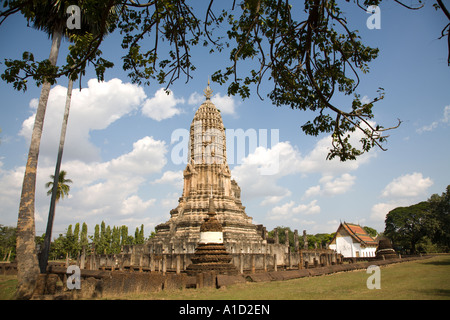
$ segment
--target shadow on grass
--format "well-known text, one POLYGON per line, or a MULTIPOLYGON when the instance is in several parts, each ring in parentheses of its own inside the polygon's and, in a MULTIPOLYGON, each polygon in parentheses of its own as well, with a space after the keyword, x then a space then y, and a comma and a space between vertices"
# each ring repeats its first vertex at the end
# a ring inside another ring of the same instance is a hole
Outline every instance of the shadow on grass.
POLYGON ((426 261, 420 263, 426 265, 445 266, 450 266, 450 258, 449 260, 431 261, 426 261))
POLYGON ((445 297, 446 299, 450 299, 450 290, 448 289, 431 289, 427 290, 421 290, 422 293, 432 296, 437 297, 445 297))

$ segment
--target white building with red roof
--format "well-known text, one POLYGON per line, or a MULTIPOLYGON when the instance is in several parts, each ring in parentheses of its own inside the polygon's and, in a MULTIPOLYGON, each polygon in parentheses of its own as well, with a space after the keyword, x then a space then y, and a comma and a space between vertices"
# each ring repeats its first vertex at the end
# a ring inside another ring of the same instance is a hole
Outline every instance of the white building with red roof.
POLYGON ((361 226, 354 224, 344 222, 339 225, 335 235, 331 241, 329 245, 329 249, 335 250, 336 252, 342 254, 345 258, 352 257, 375 257, 375 253, 378 243, 378 242, 369 235, 361 226))

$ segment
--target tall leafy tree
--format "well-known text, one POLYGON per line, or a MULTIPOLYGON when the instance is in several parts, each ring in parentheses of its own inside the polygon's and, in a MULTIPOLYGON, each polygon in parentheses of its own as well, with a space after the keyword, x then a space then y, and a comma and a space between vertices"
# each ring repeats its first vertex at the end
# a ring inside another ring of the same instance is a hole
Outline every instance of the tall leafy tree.
POLYGON ((102 254, 106 253, 107 243, 107 232, 106 225, 104 221, 102 221, 100 227, 100 233, 99 244, 97 248, 96 249, 97 253, 102 254))
POLYGON ((409 250, 412 254, 416 253, 416 245, 426 236, 428 231, 427 224, 431 215, 431 211, 430 202, 424 201, 408 207, 399 207, 392 210, 387 214, 385 222, 385 228, 384 235, 385 235, 392 240, 395 246, 401 246, 409 250))
POLYGON ((112 230, 111 247, 111 253, 120 253, 121 248, 120 229, 121 228, 117 227, 114 226, 112 230))
MULTIPOLYGON (((75 52, 75 55, 70 55, 67 59, 72 61, 75 66, 76 63, 74 58, 79 51, 77 50, 77 46, 83 47, 83 42, 87 35, 88 37, 104 37, 108 31, 110 26, 117 17, 116 14, 116 8, 114 7, 109 8, 109 14, 107 15, 105 25, 99 24, 97 15, 92 15, 93 10, 87 10, 87 8, 92 9, 88 6, 83 8, 78 14, 83 15, 83 26, 79 28, 86 32, 83 37, 79 37, 76 32, 70 35, 66 34, 66 37, 76 44, 69 47, 71 53, 75 52)), ((72 95, 73 85, 74 80, 79 76, 77 72, 73 71, 69 76, 69 82, 67 90, 66 102, 62 124, 54 177, 58 176, 60 172, 65 140, 72 95)), ((57 199, 57 190, 54 189, 52 193, 46 235, 43 251, 40 258, 40 266, 41 272, 45 272, 48 258, 48 253, 50 245, 50 241, 57 199)), ((105 61, 105 66, 112 67, 112 63, 105 61)), ((80 70, 80 75, 84 74, 84 70, 80 70)), ((98 55, 102 52, 98 50, 98 55)), ((56 183, 56 177, 53 182, 56 183)))
POLYGON ((110 226, 108 225, 106 228, 104 235, 103 242, 104 240, 104 249, 103 253, 105 254, 109 254, 113 252, 111 251, 112 241, 112 231, 110 226))
MULTIPOLYGON (((44 76, 40 78, 34 77, 39 85, 43 84, 36 114, 24 177, 18 219, 17 250, 18 258, 18 285, 16 295, 17 299, 27 299, 31 297, 36 284, 38 273, 38 263, 34 241, 35 231, 34 210, 36 175, 40 143, 47 102, 51 86, 56 79, 44 76)), ((34 65, 34 71, 39 73, 42 68, 52 71, 57 71, 56 64, 60 46, 67 20, 66 9, 72 2, 60 0, 44 1, 32 0, 11 0, 4 3, 5 10, 0 13, 0 25, 9 15, 20 12, 34 28, 46 32, 52 39, 49 59, 34 65)), ((34 55, 26 51, 22 57, 24 61, 34 63, 34 55)), ((21 84, 14 83, 16 89, 26 88, 26 80, 22 78, 21 84)), ((7 81, 11 79, 10 68, 1 78, 7 81)), ((17 70, 13 62, 5 61, 7 66, 17 70)), ((100 28, 105 29, 105 20, 100 19, 100 28)), ((96 14, 91 4, 89 14, 96 14)), ((85 67, 86 60, 77 67, 85 67)), ((78 51, 72 47, 71 54, 78 51)), ((47 248, 50 241, 46 241, 47 248)), ((100 44, 99 38, 95 40, 100 44)), ((95 51, 95 56, 99 53, 95 51)), ((29 68, 28 72, 32 72, 29 68)), ((51 232, 47 236, 51 236, 51 232)))
POLYGON ((83 221, 82 228, 80 238, 80 247, 81 249, 85 248, 87 251, 89 243, 88 238, 88 228, 86 223, 84 222, 83 221))
POLYGON ((64 239, 64 254, 65 254, 70 258, 72 257, 76 249, 76 235, 74 234, 72 225, 69 225, 64 239))
POLYGON ((428 201, 429 201, 432 212, 433 221, 431 230, 430 231, 431 236, 434 242, 435 243, 446 248, 446 252, 450 250, 450 185, 448 185, 445 191, 441 195, 433 194, 428 201))
POLYGON ((140 229, 137 227, 136 226, 135 234, 135 238, 134 243, 137 244, 143 244, 145 242, 144 235, 144 226, 142 223, 140 229))
POLYGON ((78 222, 75 224, 74 231, 74 241, 73 250, 72 254, 77 257, 81 250, 80 243, 80 225, 78 222))
POLYGON ((93 239, 93 244, 95 252, 99 252, 98 251, 100 244, 100 228, 98 224, 96 224, 94 230, 94 235, 92 241, 93 239))
MULTIPOLYGON (((51 83, 44 78, 42 85, 41 93, 36 113, 34 124, 22 188, 19 209, 17 229, 18 283, 16 297, 17 299, 29 299, 33 293, 39 272, 35 243, 34 244, 35 232, 34 207, 35 195, 36 175, 40 143, 43 125, 51 83)), ((48 9, 45 14, 39 10, 45 9, 35 2, 28 1, 20 2, 22 12, 27 19, 35 28, 42 29, 49 27, 43 21, 45 15, 50 19, 54 11, 47 7, 44 8, 48 9)), ((63 24, 55 22, 51 31, 47 29, 52 39, 49 58, 46 63, 48 67, 52 67, 56 66, 57 59, 63 31, 63 24)), ((23 59, 34 59, 31 55, 24 53, 23 59)))
POLYGON ((121 239, 121 245, 128 245, 128 227, 124 225, 120 227, 121 239))
POLYGON ((0 259, 7 261, 9 261, 15 257, 16 251, 16 229, 15 227, 11 227, 0 225, 0 259))

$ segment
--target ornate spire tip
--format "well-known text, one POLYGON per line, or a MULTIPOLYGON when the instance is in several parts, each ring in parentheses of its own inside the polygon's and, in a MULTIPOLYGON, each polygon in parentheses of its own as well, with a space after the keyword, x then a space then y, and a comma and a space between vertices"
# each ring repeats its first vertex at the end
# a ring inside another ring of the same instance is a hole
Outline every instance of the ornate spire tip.
POLYGON ((210 81, 208 76, 208 84, 205 90, 204 91, 205 94, 204 94, 207 100, 210 100, 211 96, 212 98, 212 94, 213 90, 210 87, 210 81))

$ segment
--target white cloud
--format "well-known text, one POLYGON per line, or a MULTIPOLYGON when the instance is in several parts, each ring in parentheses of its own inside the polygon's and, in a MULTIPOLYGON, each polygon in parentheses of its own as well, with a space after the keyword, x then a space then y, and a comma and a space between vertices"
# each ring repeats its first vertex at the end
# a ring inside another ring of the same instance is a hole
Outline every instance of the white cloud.
POLYGON ((270 220, 279 220, 292 219, 299 215, 299 214, 304 215, 312 215, 320 213, 320 206, 317 205, 317 200, 313 200, 307 204, 300 204, 296 206, 294 201, 291 201, 279 206, 277 206, 271 209, 266 217, 270 220))
MULTIPOLYGON (((363 164, 367 163, 371 158, 376 157, 377 153, 376 150, 364 154, 360 156, 355 160, 350 160, 343 162, 336 158, 329 160, 325 160, 330 149, 332 141, 331 136, 326 136, 318 141, 313 149, 307 155, 303 157, 300 164, 302 172, 307 173, 321 173, 324 175, 330 175, 341 174, 356 170, 363 164)), ((349 142, 354 146, 358 145, 358 140, 363 136, 359 132, 355 132, 349 142)))
POLYGON ((307 189, 304 194, 302 198, 306 198, 319 195, 324 196, 332 196, 345 193, 349 191, 354 184, 356 179, 356 177, 347 173, 343 173, 340 177, 335 178, 330 175, 325 175, 318 181, 322 184, 314 186, 307 189))
MULTIPOLYGON (((64 160, 79 159, 85 161, 97 161, 101 158, 99 150, 90 140, 90 132, 94 130, 102 130, 123 116, 137 109, 146 97, 142 88, 129 83, 123 83, 118 78, 105 82, 99 82, 95 79, 90 79, 87 86, 81 90, 74 88, 72 92, 72 97, 65 144, 64 151, 64 160)), ((61 126, 67 92, 67 88, 57 85, 50 91, 40 148, 40 163, 48 157, 54 161, 59 143, 61 126)), ((34 123, 35 113, 23 122, 21 130, 19 134, 30 141, 34 123)), ((31 99, 30 108, 35 111, 38 99, 31 99)))
POLYGON ((16 168, 12 170, 4 170, 0 168, 0 215, 2 218, 1 224, 5 225, 12 226, 17 224, 17 217, 19 206, 20 196, 21 190, 25 169, 26 168, 22 166, 16 168))
POLYGON ((442 119, 440 120, 444 123, 449 123, 450 121, 450 105, 446 105, 448 106, 445 106, 444 110, 444 114, 442 119))
POLYGON ((216 93, 211 99, 211 100, 218 109, 220 109, 221 113, 224 114, 235 115, 236 113, 236 108, 237 104, 233 98, 234 97, 226 96, 228 95, 221 96, 220 93, 216 93))
MULTIPOLYGON (((226 95, 222 96, 220 93, 215 93, 211 98, 212 103, 220 110, 222 114, 231 115, 236 115, 236 108, 239 104, 239 102, 236 102, 233 97, 226 95)), ((190 96, 188 100, 188 104, 194 105, 194 110, 196 110, 200 104, 205 101, 205 97, 197 92, 193 92, 190 96)))
POLYGON ((292 209, 293 213, 300 213, 306 215, 311 215, 320 213, 320 206, 317 205, 317 200, 312 200, 311 202, 305 205, 306 204, 300 204, 292 209))
MULTIPOLYGON (((167 161, 165 157, 167 150, 164 142, 154 140, 152 137, 144 137, 133 144, 133 150, 128 153, 106 162, 86 164, 79 161, 72 161, 66 162, 64 167, 70 177, 74 182, 74 188, 72 194, 72 198, 65 201, 65 205, 70 205, 74 208, 86 210, 88 212, 94 208, 99 212, 107 212, 111 215, 128 212, 132 203, 139 203, 136 193, 138 192, 140 187, 146 180, 146 176, 161 171, 167 161)), ((150 204, 149 200, 143 200, 139 198, 143 206, 150 204)))
POLYGON ((147 201, 143 201, 140 197, 136 195, 132 195, 123 201, 122 204, 121 213, 125 215, 134 214, 145 211, 146 209, 155 204, 156 200, 157 199, 151 199, 147 201))
POLYGON ((167 148, 164 141, 159 141, 147 136, 133 143, 133 149, 130 153, 122 155, 110 162, 110 170, 113 172, 119 172, 123 174, 131 174, 142 175, 157 172, 162 169, 167 162, 165 155, 167 152, 167 148))
POLYGON ((382 192, 382 197, 396 197, 398 198, 403 197, 416 197, 425 194, 427 190, 434 182, 429 178, 424 178, 422 173, 413 172, 415 173, 404 175, 395 179, 386 186, 382 192))
MULTIPOLYGON (((63 169, 68 172, 68 177, 73 180, 70 195, 58 204, 54 232, 63 232, 69 223, 73 223, 74 219, 92 224, 115 219, 115 223, 124 223, 133 217, 138 220, 139 215, 149 214, 148 210, 155 205, 162 205, 154 199, 144 195, 153 184, 145 182, 153 179, 155 174, 161 175, 164 167, 167 163, 167 143, 148 136, 136 140, 128 151, 107 161, 101 161, 100 150, 91 140, 90 133, 94 130, 104 130, 111 124, 126 115, 137 111, 142 105, 146 97, 143 89, 135 85, 123 83, 118 79, 113 79, 107 82, 88 80, 88 87, 81 90, 74 89, 65 146, 63 169)), ((37 233, 44 232, 48 210, 49 201, 44 184, 49 181, 49 176, 54 173, 54 162, 59 141, 60 130, 67 89, 61 86, 55 86, 50 92, 40 150, 39 168, 37 173, 35 214, 37 223, 36 227, 37 233)), ((11 169, 4 169, 2 160, 0 162, 0 214, 3 223, 13 226, 16 222, 24 171, 24 166, 11 169)), ((34 114, 23 122, 20 135, 30 140, 34 119, 34 114)), ((160 218, 142 216, 142 221, 146 221, 146 225, 155 225, 160 218)), ((173 94, 168 96, 168 100, 161 99, 169 104, 169 109, 173 106, 172 102, 179 103, 185 100, 173 98, 173 94)), ((169 171, 157 182, 170 181, 172 175, 169 171)), ((33 98, 29 104, 31 110, 35 112, 38 100, 33 98)), ((174 197, 165 201, 166 205, 173 204, 174 197)), ((177 180, 173 178, 172 183, 176 184, 181 183, 181 178, 177 180)), ((147 99, 147 108, 152 104, 147 99)))
POLYGON ((164 208, 169 210, 172 209, 176 208, 178 204, 178 200, 180 196, 180 193, 176 192, 172 192, 174 193, 169 193, 162 199, 161 200, 161 206, 164 208))
POLYGON ((344 173, 339 177, 335 179, 331 179, 333 178, 329 176, 324 177, 319 181, 323 183, 323 193, 326 195, 333 195, 342 194, 350 190, 351 186, 354 184, 356 177, 351 175, 347 173, 344 173))
POLYGON ((199 105, 205 100, 205 97, 197 92, 195 92, 191 94, 188 100, 188 104, 193 105, 194 105, 194 110, 196 110, 199 105))
POLYGON ((431 124, 423 126, 422 127, 417 129, 416 132, 420 134, 424 132, 428 132, 432 131, 438 127, 440 125, 449 125, 450 123, 450 105, 448 105, 444 107, 443 114, 442 118, 436 121, 433 121, 431 124))
POLYGON ((355 183, 357 177, 347 172, 355 170, 374 156, 369 153, 362 156, 364 158, 353 161, 347 161, 343 163, 337 160, 325 160, 331 140, 329 136, 318 141, 314 149, 309 153, 304 156, 294 147, 288 141, 284 142, 280 142, 270 148, 258 147, 251 153, 247 157, 243 158, 240 165, 236 165, 232 170, 232 174, 245 192, 244 194, 246 198, 253 198, 264 197, 260 205, 272 205, 288 197, 292 194, 288 188, 283 187, 279 180, 286 176, 291 176, 297 174, 321 173, 323 177, 319 180, 319 184, 308 188, 302 198, 306 198, 316 196, 332 196, 347 193, 355 183), (266 175, 260 174, 269 167, 275 167, 276 169, 272 175, 266 175))
POLYGON ((276 220, 290 218, 292 215, 292 209, 295 204, 295 201, 291 201, 279 206, 277 206, 271 209, 268 215, 268 219, 271 220, 276 220))
POLYGON ((303 198, 307 198, 313 196, 320 195, 322 190, 320 185, 316 185, 318 186, 313 186, 307 189, 303 197, 303 198))
POLYGON ((378 203, 374 205, 371 209, 370 219, 374 221, 384 222, 386 217, 387 213, 398 206, 399 206, 398 202, 394 202, 386 203, 382 202, 384 203, 378 203))
POLYGON ((142 110, 142 114, 157 121, 159 121, 170 118, 181 113, 182 113, 182 109, 175 108, 179 104, 184 104, 185 102, 184 98, 176 99, 172 91, 168 91, 168 94, 165 89, 161 88, 155 93, 154 97, 146 100, 143 105, 142 110))
POLYGON ((167 170, 162 176, 162 177, 152 182, 152 183, 157 184, 171 184, 180 189, 183 187, 183 173, 181 170, 177 171, 173 171, 167 170))
POLYGON ((245 192, 245 197, 250 198, 264 197, 262 205, 268 204, 272 204, 286 197, 291 195, 290 190, 277 184, 277 180, 288 175, 300 172, 300 153, 287 142, 281 142, 270 148, 257 147, 254 152, 250 154, 242 160, 240 165, 236 165, 232 170, 232 175, 236 180, 245 192), (271 175, 265 175, 261 174, 268 164, 276 164, 277 168, 276 173, 271 175))
POLYGON ((277 203, 283 199, 283 198, 291 196, 292 192, 290 190, 286 190, 288 191, 284 194, 276 196, 268 196, 259 204, 262 206, 271 205, 277 203))
POLYGON ((429 178, 424 178, 422 174, 415 172, 411 174, 406 174, 392 180, 381 192, 381 197, 386 198, 386 200, 372 206, 370 216, 370 220, 380 223, 380 228, 383 228, 384 222, 387 214, 396 207, 413 205, 426 195, 428 189, 434 182, 429 178))
MULTIPOLYGON (((72 181, 70 195, 58 204, 54 228, 55 232, 61 232, 70 224, 77 220, 93 224, 99 223, 103 220, 115 219, 116 223, 122 223, 123 216, 137 215, 148 212, 149 208, 156 204, 156 199, 143 197, 139 195, 141 188, 152 174, 159 173, 167 161, 166 157, 167 149, 164 142, 155 140, 151 137, 145 137, 133 143, 133 149, 129 152, 109 161, 88 163, 80 160, 70 160, 64 162, 64 169, 72 181)), ((16 222, 24 171, 24 166, 13 169, 0 171, 0 195, 2 223, 14 225, 16 222)), ((54 172, 54 166, 40 165, 37 173, 36 192, 36 204, 35 209, 38 234, 44 231, 48 212, 49 200, 44 186, 54 172)))

